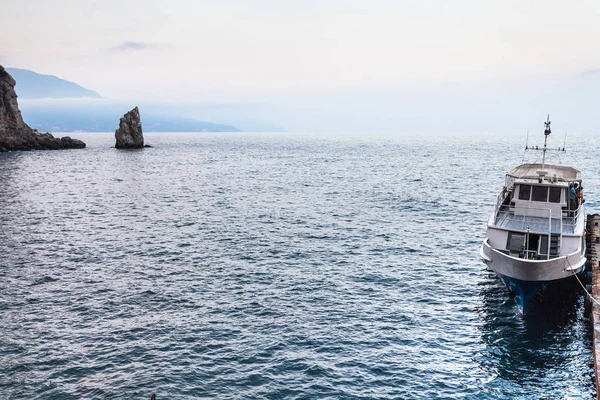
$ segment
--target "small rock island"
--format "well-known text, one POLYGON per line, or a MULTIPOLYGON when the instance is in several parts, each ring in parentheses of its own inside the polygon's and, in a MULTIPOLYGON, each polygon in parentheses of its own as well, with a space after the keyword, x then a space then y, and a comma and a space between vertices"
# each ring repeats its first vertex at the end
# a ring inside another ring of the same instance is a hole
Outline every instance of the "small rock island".
POLYGON ((151 146, 144 146, 144 141, 140 116, 140 115, 137 105, 135 108, 128 112, 121 118, 119 127, 115 132, 116 143, 115 147, 119 149, 137 149, 151 146))
POLYGON ((0 152, 15 151, 42 150, 74 149, 81 148, 85 148, 86 144, 82 141, 68 137, 56 138, 51 133, 40 133, 28 126, 24 121, 18 106, 17 95, 14 88, 17 83, 8 72, 0 64, 0 152))

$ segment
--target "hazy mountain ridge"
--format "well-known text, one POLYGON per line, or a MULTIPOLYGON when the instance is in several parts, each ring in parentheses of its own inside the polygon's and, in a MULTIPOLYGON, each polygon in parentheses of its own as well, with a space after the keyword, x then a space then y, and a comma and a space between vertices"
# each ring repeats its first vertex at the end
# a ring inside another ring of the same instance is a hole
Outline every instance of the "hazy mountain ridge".
MULTIPOLYGON (((23 117, 31 127, 40 131, 59 132, 87 131, 92 132, 104 132, 113 131, 118 127, 119 121, 125 111, 134 105, 118 101, 114 101, 106 99, 96 92, 69 81, 54 76, 40 74, 30 70, 14 68, 6 68, 16 81, 15 91, 18 95, 23 117)), ((156 131, 171 132, 240 132, 239 128, 229 124, 221 124, 197 120, 193 118, 183 117, 172 114, 178 110, 168 109, 161 110, 159 105, 146 110, 142 107, 141 111, 144 130, 150 132, 156 131)))
MULTIPOLYGON (((119 125, 119 120, 123 115, 121 109, 126 110, 126 106, 118 107, 110 104, 100 105, 96 103, 81 105, 77 107, 33 104, 25 101, 21 107, 23 116, 30 126, 40 131, 63 132, 83 131, 88 132, 113 132, 119 125)), ((152 113, 144 113, 142 108, 141 113, 144 132, 239 132, 240 130, 233 125, 218 124, 186 118, 159 115, 152 113)))
POLYGON ((100 94, 92 90, 83 87, 73 82, 62 79, 52 75, 48 75, 40 74, 30 70, 14 68, 5 68, 13 77, 17 83, 15 89, 19 98, 26 99, 59 98, 101 98, 100 94))

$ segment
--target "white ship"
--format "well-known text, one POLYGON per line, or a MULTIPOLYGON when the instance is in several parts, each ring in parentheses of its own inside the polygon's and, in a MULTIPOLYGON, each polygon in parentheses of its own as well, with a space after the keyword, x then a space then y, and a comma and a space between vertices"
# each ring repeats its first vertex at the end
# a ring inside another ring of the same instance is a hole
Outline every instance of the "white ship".
POLYGON ((585 224, 581 172, 571 167, 546 164, 547 139, 551 132, 549 116, 546 122, 544 148, 535 148, 543 152, 541 164, 523 164, 512 169, 506 176, 506 181, 487 226, 487 234, 480 251, 483 260, 504 282, 523 314, 536 304, 540 294, 552 283, 583 272, 586 263, 585 224))

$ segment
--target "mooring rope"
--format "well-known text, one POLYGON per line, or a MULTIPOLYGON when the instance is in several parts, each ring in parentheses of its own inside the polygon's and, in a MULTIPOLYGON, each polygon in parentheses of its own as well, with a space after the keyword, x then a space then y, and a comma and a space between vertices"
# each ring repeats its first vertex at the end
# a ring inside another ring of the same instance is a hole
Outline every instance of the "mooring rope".
POLYGON ((566 262, 567 262, 570 268, 580 285, 583 289, 587 296, 596 304, 600 306, 600 302, 593 297, 591 293, 589 293, 581 281, 570 263, 568 256, 566 258, 566 262))

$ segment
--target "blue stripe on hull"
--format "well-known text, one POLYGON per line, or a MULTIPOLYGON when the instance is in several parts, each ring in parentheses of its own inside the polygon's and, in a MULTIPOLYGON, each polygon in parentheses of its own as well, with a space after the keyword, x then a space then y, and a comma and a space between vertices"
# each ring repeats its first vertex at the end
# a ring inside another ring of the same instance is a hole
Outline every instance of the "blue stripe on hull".
MULTIPOLYGON (((534 306, 543 301, 550 308, 554 307, 557 303, 568 299, 570 294, 578 293, 580 286, 573 277, 569 277, 562 279, 551 281, 525 281, 498 274, 512 295, 514 295, 514 299, 518 307, 524 314, 531 310, 534 306)), ((585 269, 578 274, 579 277, 583 276, 585 269)))
POLYGON ((536 295, 546 290, 551 282, 543 281, 525 281, 501 275, 499 275, 511 293, 515 295, 514 299, 522 313, 526 313, 537 303, 536 299, 536 295))

